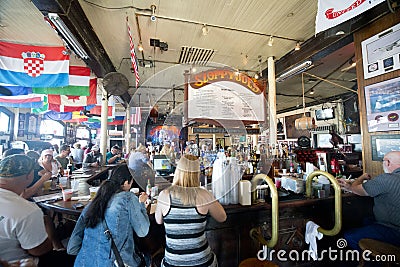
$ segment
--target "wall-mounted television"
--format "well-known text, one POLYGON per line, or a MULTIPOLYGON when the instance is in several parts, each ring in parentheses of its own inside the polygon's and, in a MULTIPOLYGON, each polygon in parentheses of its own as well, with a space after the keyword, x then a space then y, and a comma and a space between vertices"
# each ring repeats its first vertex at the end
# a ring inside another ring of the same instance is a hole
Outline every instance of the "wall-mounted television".
POLYGON ((169 158, 165 155, 154 155, 153 160, 153 170, 157 172, 158 175, 162 175, 163 176, 168 175, 174 172, 174 167, 171 162, 169 158))
POLYGON ((324 120, 333 119, 334 117, 334 109, 332 108, 326 108, 328 109, 323 109, 315 110, 316 121, 317 120, 324 120))

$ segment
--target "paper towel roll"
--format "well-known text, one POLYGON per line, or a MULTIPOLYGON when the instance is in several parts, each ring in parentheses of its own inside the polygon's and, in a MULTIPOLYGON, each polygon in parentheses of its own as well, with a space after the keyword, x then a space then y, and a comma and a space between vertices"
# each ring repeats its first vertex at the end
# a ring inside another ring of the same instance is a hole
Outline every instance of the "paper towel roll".
POLYGON ((251 182, 247 180, 241 180, 239 184, 239 203, 242 205, 251 205, 251 186, 251 182))

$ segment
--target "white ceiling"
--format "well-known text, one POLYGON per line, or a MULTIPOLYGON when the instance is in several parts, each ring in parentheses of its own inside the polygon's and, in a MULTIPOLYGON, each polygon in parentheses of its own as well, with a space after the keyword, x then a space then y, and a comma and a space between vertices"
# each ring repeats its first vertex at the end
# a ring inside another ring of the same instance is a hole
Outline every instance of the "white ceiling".
MULTIPOLYGON (((251 76, 265 68, 267 58, 273 56, 277 61, 289 53, 295 56, 294 48, 298 39, 301 43, 313 37, 315 30, 315 18, 317 10, 317 0, 249 0, 245 1, 239 0, 143 0, 139 1, 129 0, 78 0, 94 31, 97 35, 116 70, 124 74, 128 79, 130 84, 129 94, 134 95, 136 91, 134 76, 131 71, 129 44, 126 22, 126 17, 131 28, 136 48, 141 40, 144 48, 143 54, 136 49, 138 60, 152 61, 152 68, 139 66, 140 85, 150 96, 142 96, 142 101, 152 97, 159 98, 153 91, 155 86, 164 88, 168 95, 163 100, 172 101, 172 94, 168 93, 173 86, 183 88, 183 71, 194 65, 178 65, 181 47, 194 47, 215 50, 214 54, 210 59, 213 65, 224 65, 247 72, 251 76), (159 40, 168 44, 168 52, 150 46, 150 38, 159 40), (155 22, 151 21, 151 5, 155 5, 155 22), (202 35, 203 24, 208 26, 208 35, 202 35), (273 46, 267 46, 270 35, 274 38, 273 46)), ((0 39, 4 40, 41 45, 61 45, 62 41, 54 30, 44 21, 42 13, 29 0, 0 0, 0 39)), ((348 88, 355 86, 355 69, 344 72, 339 71, 347 66, 354 53, 354 46, 350 44, 313 63, 313 67, 308 72, 335 82, 348 88)), ((277 111, 289 109, 301 102, 301 75, 277 84, 277 111)), ((305 91, 315 88, 316 94, 307 98, 306 102, 314 102, 332 96, 343 94, 349 91, 341 87, 324 82, 309 82, 310 77, 306 77, 305 91)), ((178 102, 183 101, 183 92, 178 90, 174 98, 178 102)), ((74 64, 85 64, 78 57, 70 57, 74 64)))

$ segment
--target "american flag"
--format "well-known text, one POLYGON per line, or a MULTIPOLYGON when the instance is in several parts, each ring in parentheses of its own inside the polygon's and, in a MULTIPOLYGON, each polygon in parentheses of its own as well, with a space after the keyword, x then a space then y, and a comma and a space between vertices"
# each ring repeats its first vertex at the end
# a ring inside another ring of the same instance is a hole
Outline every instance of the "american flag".
POLYGON ((139 107, 135 107, 133 108, 132 109, 131 120, 131 124, 135 125, 139 125, 141 121, 141 108, 139 107))
POLYGON ((128 22, 128 17, 126 17, 128 33, 129 37, 130 45, 130 51, 132 66, 134 70, 135 74, 135 83, 137 89, 139 82, 138 64, 137 66, 137 64, 135 51, 134 47, 134 43, 132 37, 130 29, 128 22))

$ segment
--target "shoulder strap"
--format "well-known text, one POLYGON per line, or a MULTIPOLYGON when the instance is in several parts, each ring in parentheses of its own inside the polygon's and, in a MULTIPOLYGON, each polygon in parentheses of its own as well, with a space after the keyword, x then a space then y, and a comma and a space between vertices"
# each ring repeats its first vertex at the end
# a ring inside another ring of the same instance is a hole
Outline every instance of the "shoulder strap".
POLYGON ((116 258, 117 264, 118 262, 118 267, 123 267, 125 266, 121 256, 115 243, 110 230, 109 229, 105 220, 105 219, 102 221, 103 225, 104 229, 105 229, 104 233, 109 241, 110 239, 111 241, 111 246, 113 251, 116 258))

